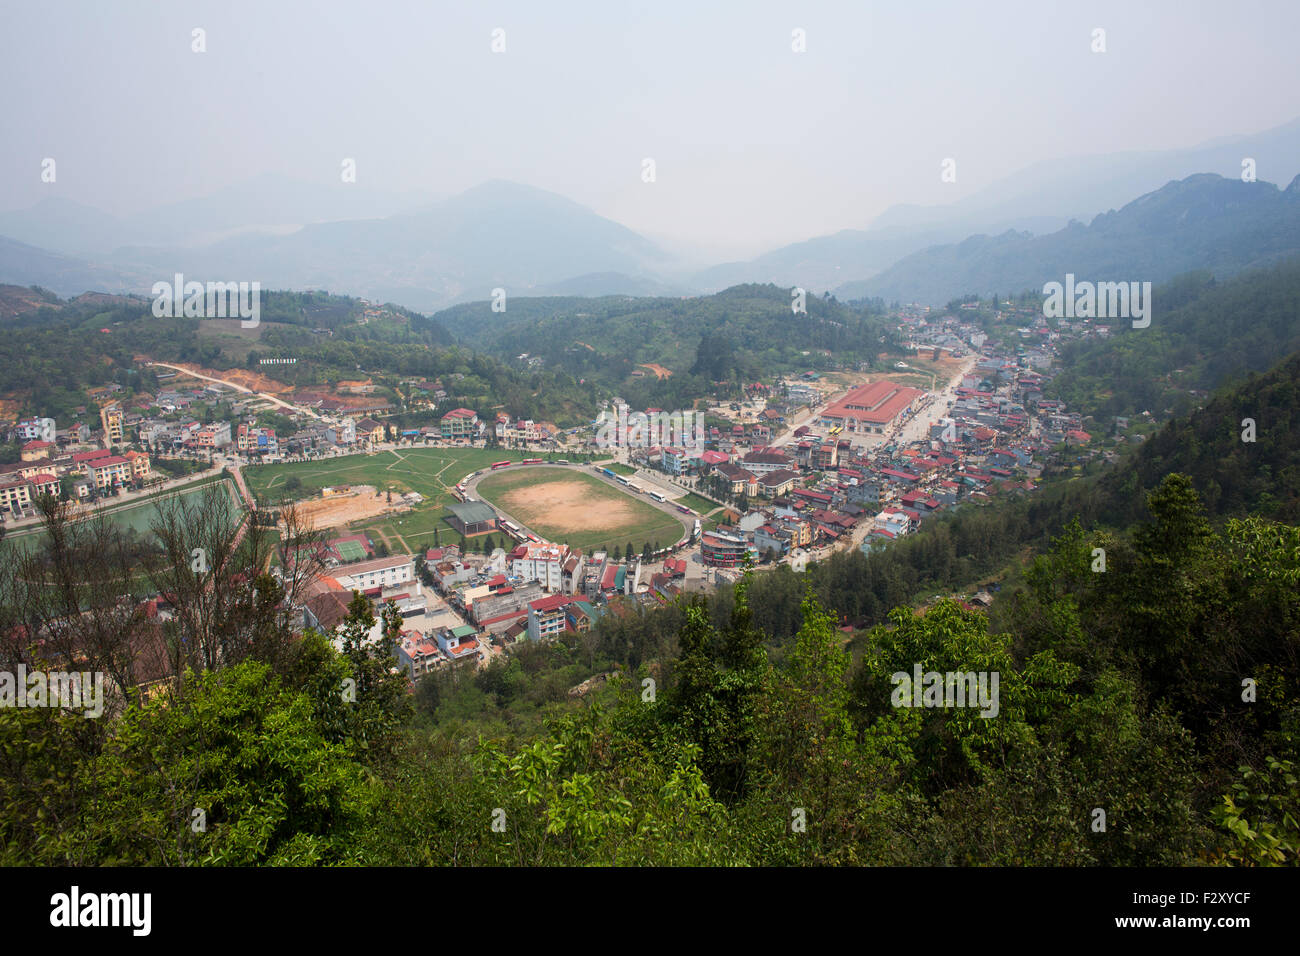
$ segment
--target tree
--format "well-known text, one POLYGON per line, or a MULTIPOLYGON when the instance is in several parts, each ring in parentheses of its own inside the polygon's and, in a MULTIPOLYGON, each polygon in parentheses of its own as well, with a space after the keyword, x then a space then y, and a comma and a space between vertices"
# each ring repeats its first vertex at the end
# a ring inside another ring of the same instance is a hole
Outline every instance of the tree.
POLYGON ((97 798, 86 802, 78 841, 90 845, 93 859, 131 865, 258 864, 309 865, 353 860, 354 831, 371 804, 362 770, 348 759, 344 747, 326 741, 315 724, 310 700, 287 690, 264 663, 251 661, 195 679, 186 697, 175 702, 156 701, 126 715, 103 756, 86 768, 86 786, 92 781, 97 798), (202 815, 203 829, 193 827, 197 812, 202 815))
POLYGON ((397 728, 409 711, 410 704, 406 692, 409 682, 406 672, 400 669, 394 653, 401 637, 402 617, 394 601, 387 601, 381 613, 382 629, 379 639, 370 640, 370 632, 376 623, 369 599, 354 590, 347 617, 338 625, 343 657, 355 682, 353 699, 355 706, 348 724, 349 740, 361 758, 370 761, 384 761, 390 758, 397 728))
POLYGON ((262 572, 271 560, 273 538, 255 522, 261 511, 251 516, 245 529, 238 513, 230 509, 226 489, 212 485, 198 496, 163 498, 158 504, 151 530, 161 545, 160 551, 147 554, 143 562, 152 586, 169 596, 174 609, 171 624, 171 672, 179 677, 188 669, 200 672, 231 664, 253 654, 274 662, 290 638, 290 608, 282 605, 284 597, 295 600, 319 573, 321 537, 301 528, 292 509, 281 509, 281 517, 287 514, 288 590, 268 586, 270 578, 257 590, 262 572))
POLYGON ((1213 818, 1230 836, 1232 845, 1219 856, 1223 863, 1248 866, 1296 866, 1300 861, 1300 778, 1294 761, 1280 760, 1270 755, 1266 757, 1266 769, 1260 773, 1247 766, 1240 767, 1241 778, 1233 786, 1233 793, 1222 797, 1222 805, 1214 809, 1213 818))

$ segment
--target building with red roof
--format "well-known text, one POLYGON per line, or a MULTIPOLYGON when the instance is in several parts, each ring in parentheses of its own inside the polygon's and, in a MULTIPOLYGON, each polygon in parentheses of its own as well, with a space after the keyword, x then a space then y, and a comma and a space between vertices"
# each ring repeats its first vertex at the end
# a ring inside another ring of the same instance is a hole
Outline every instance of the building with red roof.
POLYGON ((528 637, 535 641, 543 638, 556 636, 566 630, 567 624, 566 608, 574 601, 573 597, 566 595, 553 595, 530 602, 528 608, 528 637))
POLYGON ((871 433, 881 434, 904 413, 915 409, 926 394, 920 390, 882 380, 855 387, 839 400, 826 408, 821 415, 822 420, 842 427, 848 432, 871 433))

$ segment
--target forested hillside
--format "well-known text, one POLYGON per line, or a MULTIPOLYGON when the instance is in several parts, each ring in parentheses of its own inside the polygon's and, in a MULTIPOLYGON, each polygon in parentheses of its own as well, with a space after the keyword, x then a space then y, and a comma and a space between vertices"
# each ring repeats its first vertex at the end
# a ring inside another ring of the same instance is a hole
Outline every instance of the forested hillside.
POLYGON ((1062 371, 1049 386, 1049 394, 1104 424, 1114 415, 1184 413, 1202 401, 1208 392, 1253 372, 1264 372, 1282 357, 1300 349, 1300 258, 1225 281, 1217 281, 1207 273, 1189 274, 1153 290, 1154 313, 1149 328, 1135 329, 1125 322, 1111 322, 1112 334, 1107 340, 1078 342, 1064 347, 1061 357, 1062 371))
POLYGON ((366 307, 360 300, 321 293, 263 292, 258 328, 241 330, 236 320, 155 317, 148 298, 116 299, 108 304, 90 296, 26 311, 6 321, 0 341, 0 395, 17 403, 21 413, 49 415, 62 421, 75 418, 75 407, 91 405, 83 390, 113 382, 133 390, 157 388, 153 371, 141 367, 143 360, 193 363, 218 371, 237 367, 251 369, 290 385, 329 385, 365 372, 393 385, 399 377, 449 378, 451 396, 483 412, 500 405, 513 415, 562 422, 586 420, 595 401, 594 389, 546 369, 521 372, 491 358, 450 345, 451 338, 442 327, 393 305, 381 308, 382 318, 365 320, 366 307), (262 358, 295 361, 261 365, 262 358))
POLYGON ((574 376, 597 381, 626 395, 636 390, 638 406, 681 407, 681 398, 705 394, 713 381, 754 381, 790 370, 826 367, 831 363, 871 363, 894 341, 881 320, 880 303, 855 308, 808 293, 805 300, 806 313, 794 314, 792 290, 771 285, 743 285, 707 297, 645 298, 610 296, 597 299, 509 298, 504 313, 492 313, 490 301, 468 304, 437 313, 433 319, 470 345, 509 361, 522 353, 542 358, 548 368, 561 369, 574 376), (631 378, 639 366, 653 364, 667 369, 676 381, 654 385, 631 378), (682 396, 676 401, 650 401, 667 396, 682 396))

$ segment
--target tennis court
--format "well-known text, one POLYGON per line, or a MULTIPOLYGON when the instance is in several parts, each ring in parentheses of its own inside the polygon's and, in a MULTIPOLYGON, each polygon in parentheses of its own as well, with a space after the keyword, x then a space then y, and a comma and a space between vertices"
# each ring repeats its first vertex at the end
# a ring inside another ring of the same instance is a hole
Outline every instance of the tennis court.
POLYGON ((347 540, 338 543, 335 547, 343 561, 349 563, 363 560, 367 558, 367 552, 360 542, 353 540, 347 540))

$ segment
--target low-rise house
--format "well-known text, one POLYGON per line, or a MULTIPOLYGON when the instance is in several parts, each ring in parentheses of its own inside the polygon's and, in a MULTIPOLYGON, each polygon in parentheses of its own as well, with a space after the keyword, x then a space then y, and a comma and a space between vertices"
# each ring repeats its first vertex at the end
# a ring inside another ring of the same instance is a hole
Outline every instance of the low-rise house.
POLYGON ((355 441, 371 446, 381 443, 385 440, 385 426, 369 417, 364 417, 355 423, 355 441))
POLYGON ((780 527, 765 523, 754 530, 754 545, 760 555, 765 556, 771 551, 778 557, 784 556, 791 550, 793 543, 790 532, 780 527))
POLYGON ((419 679, 434 669, 443 658, 441 651, 436 641, 431 640, 417 630, 403 630, 396 648, 396 655, 401 666, 406 669, 409 677, 413 681, 419 679))

